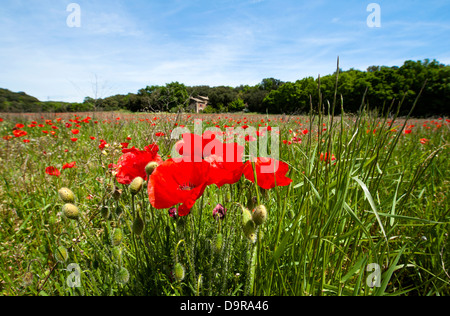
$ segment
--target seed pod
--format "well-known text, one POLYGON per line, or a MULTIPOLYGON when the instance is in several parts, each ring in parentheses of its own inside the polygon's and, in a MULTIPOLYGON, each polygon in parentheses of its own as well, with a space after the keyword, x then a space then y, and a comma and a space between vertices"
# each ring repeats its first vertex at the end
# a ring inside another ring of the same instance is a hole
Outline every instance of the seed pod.
POLYGON ((112 244, 113 246, 117 246, 120 245, 123 239, 123 233, 122 229, 118 228, 116 228, 113 233, 112 238, 112 244))
POLYGON ((218 254, 221 250, 223 245, 223 235, 224 234, 220 233, 216 235, 215 243, 214 248, 214 249, 218 254))
POLYGON ((112 196, 113 194, 113 198, 117 201, 119 201, 120 197, 122 193, 122 191, 123 190, 119 189, 116 185, 114 189, 112 196))
POLYGON ((22 283, 23 281, 23 286, 27 287, 31 285, 32 285, 34 277, 33 273, 32 272, 28 272, 23 276, 22 283))
POLYGON ((243 213, 242 222, 244 235, 252 242, 256 242, 256 225, 252 218, 252 215, 250 211, 246 208, 242 208, 243 213))
POLYGON ((177 282, 181 282, 184 279, 185 275, 185 270, 184 266, 180 263, 176 263, 174 267, 173 272, 174 277, 177 282))
POLYGON ((120 216, 123 212, 123 208, 121 206, 117 206, 115 210, 117 216, 120 216))
POLYGON ((141 188, 142 190, 143 183, 144 181, 142 177, 136 177, 130 184, 129 186, 131 194, 134 195, 135 195, 140 192, 141 188))
POLYGON ((145 169, 147 176, 150 176, 157 167, 158 167, 158 163, 153 161, 151 162, 150 162, 146 165, 145 169))
POLYGON ((129 273, 127 269, 123 267, 116 273, 116 281, 121 284, 125 284, 128 283, 129 279, 129 273))
POLYGON ((75 201, 75 196, 73 192, 69 189, 64 187, 65 188, 61 188, 58 192, 59 196, 64 203, 74 203, 75 201))
POLYGON ((56 260, 61 263, 63 263, 67 261, 68 259, 68 252, 66 248, 62 246, 59 246, 56 251, 55 256, 56 260))
POLYGON ((108 207, 104 206, 103 206, 101 210, 101 214, 104 219, 107 220, 110 218, 110 211, 108 207))
POLYGON ((112 256, 116 261, 120 263, 122 259, 122 251, 121 247, 120 247, 117 246, 112 249, 112 256))
POLYGON ((77 207, 74 205, 69 203, 64 205, 62 211, 65 217, 69 219, 76 220, 78 220, 80 213, 78 207, 77 207))
POLYGON ((136 235, 140 236, 142 234, 144 227, 144 223, 140 216, 138 215, 134 221, 133 224, 133 231, 136 235))
POLYGON ((263 205, 258 205, 254 210, 252 216, 253 220, 257 226, 264 224, 267 218, 267 210, 265 206, 263 205))

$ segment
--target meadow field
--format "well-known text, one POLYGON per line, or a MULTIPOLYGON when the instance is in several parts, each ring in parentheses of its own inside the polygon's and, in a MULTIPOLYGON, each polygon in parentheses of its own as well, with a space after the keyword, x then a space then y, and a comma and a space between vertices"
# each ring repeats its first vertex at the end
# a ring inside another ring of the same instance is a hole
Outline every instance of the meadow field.
POLYGON ((382 116, 363 111, 335 117, 322 112, 304 116, 241 114, 181 114, 107 112, 35 114, 0 114, 0 296, 130 296, 371 296, 450 295, 449 192, 449 151, 450 119, 443 117, 428 119, 382 116), (212 144, 234 152, 233 159, 223 153, 203 151, 212 144))

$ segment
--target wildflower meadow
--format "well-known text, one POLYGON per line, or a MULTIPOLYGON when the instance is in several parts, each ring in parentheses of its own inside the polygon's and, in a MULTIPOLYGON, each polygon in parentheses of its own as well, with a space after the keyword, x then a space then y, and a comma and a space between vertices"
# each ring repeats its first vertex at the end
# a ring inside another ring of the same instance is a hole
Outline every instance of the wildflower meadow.
POLYGON ((449 201, 449 118, 420 119, 380 113, 363 106, 357 114, 333 115, 332 109, 311 106, 309 115, 216 114, 99 112, 70 113, 0 114, 0 294, 8 296, 306 296, 450 295, 449 201))

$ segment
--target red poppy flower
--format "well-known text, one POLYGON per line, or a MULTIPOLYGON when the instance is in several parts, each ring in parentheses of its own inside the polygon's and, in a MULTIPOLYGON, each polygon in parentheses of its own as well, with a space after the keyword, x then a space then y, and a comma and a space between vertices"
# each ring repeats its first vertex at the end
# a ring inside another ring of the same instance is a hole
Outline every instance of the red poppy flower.
POLYGON ((76 162, 70 162, 72 163, 68 163, 64 165, 63 166, 62 168, 63 170, 68 169, 75 168, 76 166, 76 162))
POLYGON ((116 166, 116 172, 117 170, 116 178, 119 183, 128 185, 138 176, 147 181, 147 175, 145 169, 148 163, 155 160, 158 164, 162 164, 162 159, 158 153, 159 147, 155 144, 144 147, 146 148, 142 151, 134 147, 129 149, 123 149, 122 151, 123 155, 120 157, 116 166))
MULTIPOLYGON (((287 163, 270 158, 254 158, 255 167, 256 171, 257 183, 261 188, 266 189, 271 189, 277 186, 288 186, 292 181, 290 178, 286 177, 286 173, 289 171, 289 167, 287 163)), ((243 171, 245 178, 253 182, 254 184, 255 180, 253 166, 251 162, 247 161, 243 171)))
POLYGON ((56 167, 52 166, 48 167, 47 167, 45 171, 47 175, 55 176, 59 177, 60 176, 60 172, 56 167))
POLYGON ((30 143, 30 140, 26 139, 24 139, 23 142, 26 143, 30 143))
MULTIPOLYGON (((325 161, 329 163, 330 161, 330 157, 329 153, 321 153, 319 158, 321 161, 325 161)), ((331 156, 331 161, 335 161, 336 159, 333 153, 331 156)))
POLYGON ((215 150, 216 148, 215 144, 218 144, 213 142, 213 146, 208 146, 215 138, 215 134, 209 131, 200 136, 196 134, 188 133, 182 135, 182 139, 176 143, 176 149, 179 154, 183 156, 183 159, 187 162, 200 162, 205 157, 216 154, 215 150))
POLYGON ((159 133, 155 133, 155 136, 160 137, 165 136, 165 133, 161 132, 157 132, 159 133))
POLYGON ((71 133, 75 135, 79 134, 80 131, 78 129, 74 129, 70 132, 73 132, 71 133))
POLYGON ((0 122, 3 122, 4 121, 1 117, 0 120, 0 122))
POLYGON ((157 209, 167 209, 179 204, 178 213, 179 216, 185 216, 189 214, 197 199, 203 194, 208 182, 210 166, 210 164, 204 160, 200 162, 187 162, 180 158, 175 159, 169 159, 156 168, 149 179, 148 192, 150 203, 157 209))
POLYGON ((106 146, 108 143, 104 140, 103 139, 101 140, 100 141, 99 149, 103 150, 106 146))
POLYGON ((75 142, 79 139, 75 138, 71 138, 72 143, 73 142, 75 142))
POLYGON ((239 181, 242 176, 244 168, 243 157, 244 151, 244 147, 239 145, 236 143, 222 143, 217 140, 209 144, 215 144, 214 149, 216 154, 205 157, 205 159, 211 165, 208 185, 214 184, 219 188, 226 184, 233 184, 239 181))
POLYGON ((16 127, 16 128, 20 129, 25 127, 25 125, 20 123, 15 125, 16 127))

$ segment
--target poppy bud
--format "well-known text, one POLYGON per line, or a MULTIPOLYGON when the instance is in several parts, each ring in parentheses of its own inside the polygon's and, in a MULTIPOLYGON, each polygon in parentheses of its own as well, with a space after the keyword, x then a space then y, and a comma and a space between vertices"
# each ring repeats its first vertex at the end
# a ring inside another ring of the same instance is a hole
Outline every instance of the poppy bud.
POLYGON ((108 207, 104 206, 103 208, 102 206, 101 213, 102 217, 106 220, 109 219, 110 215, 110 211, 108 207))
POLYGON ((180 282, 184 279, 185 275, 185 270, 184 266, 180 263, 176 263, 173 270, 173 274, 176 280, 176 281, 180 282))
POLYGON ((115 211, 117 216, 119 216, 123 213, 123 209, 120 205, 118 206, 117 206, 115 211))
POLYGON ((33 282, 34 276, 32 272, 27 272, 23 277, 23 285, 26 287, 31 286, 33 282))
POLYGON ((133 231, 136 235, 140 236, 142 234, 144 227, 144 223, 140 216, 138 215, 134 221, 133 224, 133 231))
POLYGON ((61 199, 64 203, 74 203, 75 199, 74 193, 69 189, 67 188, 61 188, 58 192, 59 195, 61 199))
POLYGON ((223 220, 226 214, 227 210, 220 204, 218 204, 213 210, 213 215, 214 219, 219 220, 223 220))
POLYGON ((113 258, 117 260, 117 262, 119 262, 120 264, 122 257, 122 249, 119 247, 117 246, 112 249, 112 254, 113 258))
POLYGON ((136 195, 141 190, 144 181, 142 177, 136 177, 130 184, 129 186, 131 194, 134 195, 136 195))
POLYGON ((118 228, 116 228, 113 233, 112 238, 112 244, 113 246, 117 246, 120 245, 123 239, 123 233, 122 229, 118 228))
POLYGON ((223 242, 223 234, 219 233, 220 234, 217 234, 214 247, 216 247, 213 249, 217 252, 220 252, 222 248, 223 242))
POLYGON ((62 211, 65 217, 69 219, 76 220, 78 219, 80 214, 79 209, 74 205, 69 203, 64 205, 62 211))
POLYGON ((267 218, 267 210, 265 206, 263 205, 258 205, 253 212, 252 217, 253 220, 257 226, 264 224, 267 218))
POLYGON ((114 189, 113 193, 113 197, 116 201, 120 201, 119 200, 122 193, 122 190, 120 189, 116 186, 114 189))
POLYGON ((68 252, 66 248, 62 246, 61 246, 57 248, 55 255, 56 260, 59 262, 63 263, 67 261, 68 257, 68 252))
POLYGON ((158 165, 158 163, 154 161, 151 162, 150 162, 146 165, 145 169, 147 176, 150 176, 157 167, 158 165))
POLYGON ((123 267, 116 273, 116 281, 121 284, 126 284, 129 280, 129 273, 127 269, 123 267))

